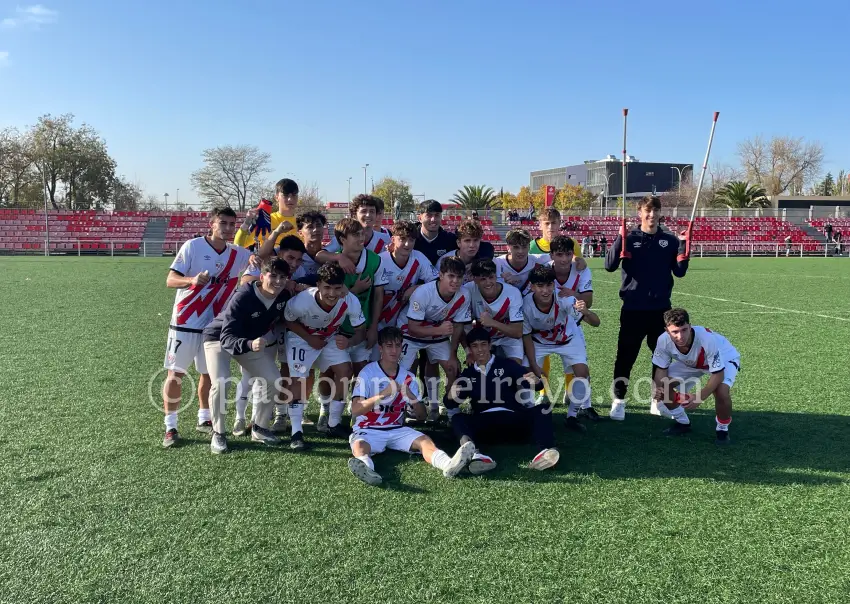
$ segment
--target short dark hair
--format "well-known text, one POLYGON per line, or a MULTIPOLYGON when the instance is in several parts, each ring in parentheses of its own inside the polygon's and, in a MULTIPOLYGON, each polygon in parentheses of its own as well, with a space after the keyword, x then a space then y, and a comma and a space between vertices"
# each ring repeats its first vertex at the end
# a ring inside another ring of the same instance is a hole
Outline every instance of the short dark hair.
POLYGON ((463 222, 456 228, 456 235, 458 239, 466 238, 481 239, 483 236, 483 229, 480 223, 477 222, 470 219, 463 222))
POLYGON ((278 181, 275 186, 275 193, 276 195, 281 193, 285 195, 294 194, 299 194, 299 188, 296 182, 288 178, 285 178, 278 181))
POLYGON ((419 213, 442 213, 443 211, 442 205, 437 201, 433 199, 429 199, 431 200, 426 200, 420 203, 419 208, 419 213))
POLYGON ((378 346, 392 342, 403 342, 403 333, 400 328, 393 326, 386 326, 379 331, 378 336, 378 346))
POLYGON ((287 277, 291 275, 290 267, 283 259, 275 257, 271 257, 264 260, 263 261, 260 269, 262 274, 273 273, 271 272, 281 274, 287 277))
POLYGON ((665 326, 673 325, 677 327, 681 327, 690 323, 689 313, 684 309, 680 308, 672 308, 664 313, 663 318, 665 326))
POLYGON ((362 231, 363 226, 353 218, 347 217, 341 219, 334 224, 334 235, 337 241, 341 244, 343 238, 362 231))
POLYGON ((345 274, 342 268, 336 263, 329 262, 324 264, 318 269, 317 274, 318 282, 323 282, 329 285, 342 285, 344 282, 345 274))
POLYGON ((287 235, 281 239, 278 245, 280 252, 287 250, 297 251, 302 253, 306 253, 306 248, 302 240, 298 236, 292 235, 287 235))
POLYGON ((550 254, 559 253, 568 253, 576 251, 573 239, 566 236, 561 235, 554 237, 550 243, 550 254))
POLYGON ((319 222, 324 227, 327 223, 327 219, 322 213, 314 210, 307 211, 297 216, 296 221, 297 230, 299 230, 305 226, 319 222))
POLYGON ((661 209, 661 201, 659 197, 654 195, 647 195, 638 201, 637 206, 638 210, 645 207, 652 207, 657 209, 661 209))
POLYGON ((473 260, 471 267, 471 273, 473 277, 487 277, 496 274, 496 265, 492 259, 482 258, 473 260))
POLYGON ((547 207, 542 210, 538 216, 538 221, 546 220, 552 222, 560 222, 561 218, 561 214, 556 208, 552 207, 547 207))
POLYGON ((390 230, 393 236, 408 238, 415 238, 417 233, 417 227, 413 222, 402 220, 394 223, 390 230))
POLYGON ((349 210, 350 216, 355 216, 357 211, 362 207, 373 207, 378 212, 380 207, 383 211, 383 200, 375 196, 366 194, 358 194, 352 201, 349 206, 349 210))
POLYGON ((505 238, 506 243, 509 245, 530 246, 531 240, 531 236, 527 230, 523 229, 513 229, 508 232, 505 238))
POLYGON ((231 207, 227 206, 221 207, 216 207, 211 210, 209 214, 210 221, 212 221, 220 216, 225 216, 234 218, 238 218, 237 214, 231 207))
POLYGON ((529 282, 533 285, 544 285, 548 283, 553 283, 555 279, 555 269, 551 266, 547 265, 537 264, 531 271, 529 275, 529 282))
POLYGON ((491 338, 488 330, 480 326, 476 326, 471 329, 466 335, 465 337, 467 345, 471 345, 473 343, 477 341, 485 341, 490 342, 491 338))
POLYGON ((461 277, 465 275, 466 267, 461 259, 455 256, 448 256, 450 257, 443 258, 440 263, 440 274, 450 273, 461 277))

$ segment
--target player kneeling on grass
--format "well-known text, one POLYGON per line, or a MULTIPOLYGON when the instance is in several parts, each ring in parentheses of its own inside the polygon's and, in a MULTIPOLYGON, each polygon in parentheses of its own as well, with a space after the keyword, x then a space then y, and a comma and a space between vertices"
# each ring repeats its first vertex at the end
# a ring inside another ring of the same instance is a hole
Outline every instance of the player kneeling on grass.
POLYGON ((673 418, 676 422, 664 432, 669 435, 687 434, 691 430, 690 421, 685 410, 696 408, 709 397, 714 395, 716 416, 716 443, 721 445, 729 443, 728 431, 732 410, 731 389, 740 370, 740 354, 725 337, 704 327, 691 325, 687 311, 678 307, 664 312, 665 332, 659 337, 652 359, 655 368, 654 377, 656 399, 665 402, 663 407, 653 402, 653 410, 662 415, 673 418), (700 384, 700 377, 710 373, 708 383, 695 394, 689 394, 690 390, 700 384))
POLYGON ((225 429, 227 384, 230 380, 231 358, 247 373, 261 384, 255 399, 255 422, 251 432, 252 440, 266 444, 275 444, 280 441, 269 428, 274 399, 277 395, 276 385, 280 376, 276 362, 277 342, 278 337, 274 330, 282 322, 285 307, 291 295, 284 287, 289 275, 289 265, 280 258, 263 261, 260 280, 244 284, 237 291, 224 310, 204 330, 204 352, 211 379, 210 401, 213 429, 211 447, 212 453, 224 453, 228 450, 225 429))
POLYGON ((593 326, 600 326, 599 317, 588 309, 586 303, 571 296, 565 297, 556 296, 554 292, 555 270, 550 266, 537 265, 530 273, 531 294, 525 297, 523 303, 523 341, 526 357, 523 364, 529 367, 538 376, 544 375, 541 367, 545 359, 552 353, 561 357, 565 374, 571 366, 574 377, 566 389, 564 402, 568 407, 567 428, 579 432, 586 430, 578 421, 577 414, 582 405, 590 401, 591 395, 585 340, 577 321, 583 320, 593 326))
POLYGON ((370 485, 380 485, 382 477, 375 471, 371 456, 389 449, 404 452, 421 452, 425 461, 442 471, 446 478, 455 477, 473 458, 474 446, 471 442, 463 443, 452 458, 438 448, 429 437, 405 425, 405 417, 410 409, 419 421, 425 419, 425 409, 414 375, 399 366, 404 339, 400 328, 389 326, 380 330, 378 337, 380 360, 368 364, 361 371, 355 382, 352 393, 351 406, 354 430, 349 438, 353 455, 348 464, 351 471, 357 478, 370 485))
MULTIPOLYGON (((472 414, 457 413, 451 414, 451 427, 463 446, 484 441, 497 442, 519 438, 525 440, 531 437, 540 450, 530 464, 531 469, 542 470, 555 466, 559 459, 559 453, 554 446, 554 433, 550 408, 531 405, 534 395, 532 388, 538 389, 543 386, 535 374, 510 359, 497 357, 492 354, 490 336, 487 330, 481 327, 475 327, 466 336, 473 364, 462 372, 452 387, 446 402, 447 406, 457 408, 463 400, 470 399, 472 414)), ((496 468, 496 461, 476 450, 469 467, 471 474, 481 474, 496 468)))

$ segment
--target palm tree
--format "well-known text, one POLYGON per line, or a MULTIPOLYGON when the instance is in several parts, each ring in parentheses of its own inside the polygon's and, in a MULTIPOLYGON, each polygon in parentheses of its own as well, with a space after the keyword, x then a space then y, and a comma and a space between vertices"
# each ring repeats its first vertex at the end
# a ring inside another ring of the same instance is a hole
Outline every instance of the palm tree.
POLYGON ((498 194, 490 187, 481 186, 475 185, 471 186, 467 185, 458 191, 453 197, 451 201, 455 202, 460 209, 475 210, 493 209, 498 207, 499 203, 498 194))
POLYGON ((767 196, 765 189, 758 185, 751 185, 747 182, 737 181, 731 181, 718 190, 713 201, 714 205, 716 205, 735 209, 761 207, 769 207, 771 203, 767 196))

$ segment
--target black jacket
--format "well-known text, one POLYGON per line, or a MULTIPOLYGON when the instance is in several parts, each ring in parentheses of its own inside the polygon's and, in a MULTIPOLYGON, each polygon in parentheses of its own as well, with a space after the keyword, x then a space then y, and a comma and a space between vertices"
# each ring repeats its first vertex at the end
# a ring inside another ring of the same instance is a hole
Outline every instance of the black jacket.
MULTIPOLYGON (((458 406, 463 400, 470 399, 473 415, 494 407, 504 407, 511 410, 526 410, 517 394, 521 390, 528 390, 530 386, 527 379, 523 377, 529 370, 512 360, 499 357, 493 357, 493 362, 485 378, 474 365, 466 368, 461 373, 456 383, 458 391, 458 398, 454 400, 446 399, 447 407, 458 406)), ((538 390, 542 388, 542 384, 538 381, 534 388, 538 390)))
MULTIPOLYGON (((429 242, 421 233, 421 228, 417 229, 417 234, 414 249, 423 253, 428 259, 432 265, 436 266, 438 259, 444 254, 458 249, 456 233, 447 231, 441 227, 437 236, 433 241, 429 242)), ((476 258, 483 258, 492 259, 495 253, 494 246, 490 243, 485 241, 481 241, 476 258)))
POLYGON ((220 341, 223 349, 232 355, 244 354, 251 351, 251 341, 263 336, 273 328, 278 321, 283 322, 285 305, 291 296, 288 291, 283 290, 268 309, 254 291, 255 281, 239 287, 224 309, 203 331, 204 341, 220 341))
MULTIPOLYGON (((688 259, 684 258, 679 259, 679 254, 684 252, 684 244, 673 234, 658 229, 655 234, 646 234, 638 228, 626 233, 626 249, 632 256, 622 260, 622 281, 619 294, 623 302, 623 308, 629 310, 665 310, 671 308, 671 295, 674 282, 673 276, 684 277, 688 268, 688 259)), ((609 272, 614 272, 621 264, 622 237, 618 235, 607 252, 605 260, 605 269, 609 272)))

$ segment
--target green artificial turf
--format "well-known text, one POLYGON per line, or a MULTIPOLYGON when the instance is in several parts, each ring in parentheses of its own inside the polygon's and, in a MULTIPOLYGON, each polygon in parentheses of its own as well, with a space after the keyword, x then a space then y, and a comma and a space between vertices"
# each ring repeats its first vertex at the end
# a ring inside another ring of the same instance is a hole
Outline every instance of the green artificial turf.
MULTIPOLYGON (((649 415, 646 404, 630 404, 625 422, 599 422, 583 436, 564 432, 562 406, 555 417, 561 462, 554 470, 538 474, 523 467, 536 452, 532 446, 486 447, 500 465, 491 475, 449 480, 417 458, 391 452, 375 458, 386 486, 369 489, 347 472, 348 444, 305 434, 315 447, 304 455, 232 438, 230 455, 211 456, 207 438, 194 432, 195 410, 190 401, 180 419, 183 447, 162 450, 162 412, 148 397, 149 382, 157 393, 174 290, 164 288, 168 259, 3 258, 1 295, 0 372, 4 395, 0 411, 0 603, 143 602, 701 602, 850 602, 850 369, 850 262, 846 259, 697 259, 675 289, 674 302, 689 309, 693 321, 725 334, 742 353, 742 370, 733 391, 732 447, 720 450, 714 445, 714 416, 711 407, 694 412, 692 435, 674 440, 661 435, 667 421, 649 415)), ((617 274, 605 273, 599 260, 591 260, 600 328, 585 327, 596 407, 607 416, 618 321, 617 274)), ((649 375, 649 354, 644 349, 632 377, 649 375)), ((446 430, 434 438, 452 454, 456 446, 446 430)))

